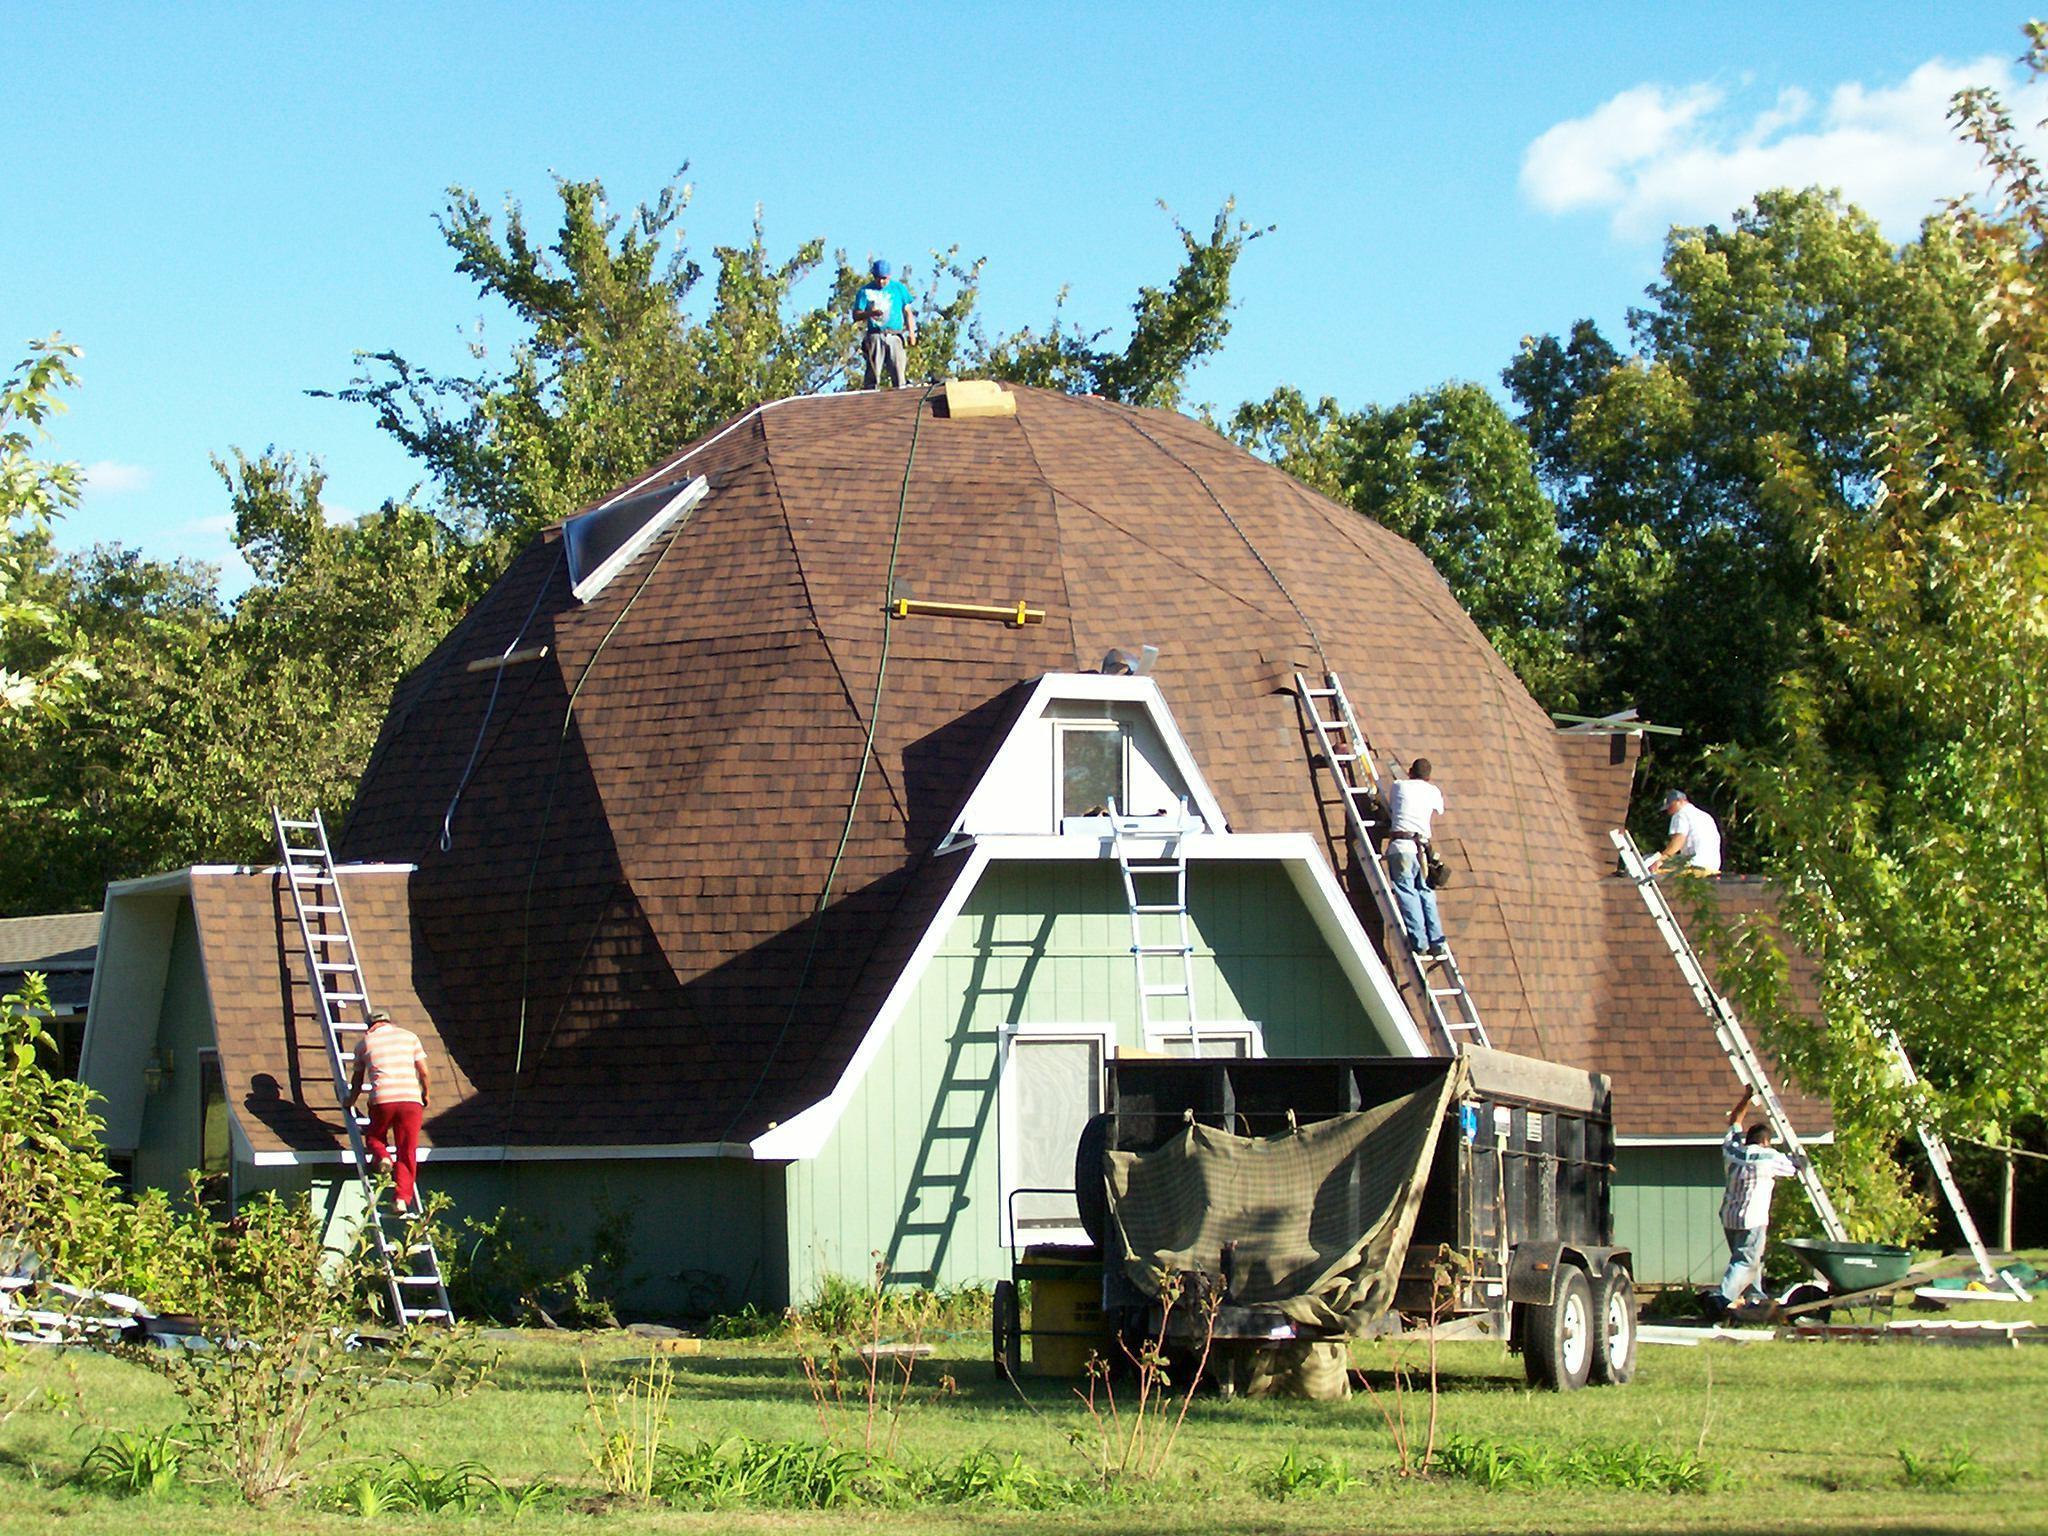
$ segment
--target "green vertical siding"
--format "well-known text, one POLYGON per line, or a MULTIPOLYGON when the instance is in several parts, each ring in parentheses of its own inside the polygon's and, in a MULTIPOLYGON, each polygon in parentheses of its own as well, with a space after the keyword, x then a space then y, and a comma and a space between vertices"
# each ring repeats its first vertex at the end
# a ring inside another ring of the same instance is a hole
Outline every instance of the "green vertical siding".
MULTIPOLYGON (((1108 863, 1005 863, 992 864, 956 921, 818 1157, 790 1167, 788 1216, 792 1292, 801 1298, 829 1274, 865 1276, 878 1264, 903 1284, 987 1282, 1008 1272, 1008 1254, 1000 1245, 998 1053, 1007 1024, 1111 1025, 1119 1048, 1142 1048, 1127 913, 1118 872, 1108 863)), ((1198 1013, 1203 1022, 1258 1021, 1270 1055, 1365 1053, 1385 1050, 1282 868, 1264 864, 1196 865, 1189 877, 1198 1013)))
MULTIPOLYGON (((589 1261, 599 1224, 623 1233, 627 1259, 622 1300, 629 1314, 680 1316, 734 1309, 748 1302, 771 1309, 786 1305, 782 1166, 731 1159, 696 1158, 423 1163, 421 1186, 451 1199, 450 1226, 460 1232, 465 1217, 489 1219, 504 1206, 518 1211, 534 1224, 535 1265, 563 1269, 589 1261)), ((310 1190, 336 1241, 352 1234, 361 1217, 360 1185, 332 1164, 319 1168, 238 1169, 243 1194, 262 1188, 293 1194, 310 1190)))
POLYGON ((1633 1249, 1638 1281, 1649 1284, 1711 1284, 1720 1278, 1728 1257, 1718 1212, 1723 1191, 1723 1169, 1719 1146, 1623 1147, 1617 1151, 1613 1199, 1617 1242, 1633 1249))
POLYGON ((196 927, 190 902, 180 903, 173 933, 162 1008, 156 1023, 155 1056, 170 1069, 155 1092, 145 1096, 133 1171, 137 1186, 184 1191, 188 1171, 199 1166, 201 1129, 199 1052, 214 1045, 212 1022, 206 996, 196 927))

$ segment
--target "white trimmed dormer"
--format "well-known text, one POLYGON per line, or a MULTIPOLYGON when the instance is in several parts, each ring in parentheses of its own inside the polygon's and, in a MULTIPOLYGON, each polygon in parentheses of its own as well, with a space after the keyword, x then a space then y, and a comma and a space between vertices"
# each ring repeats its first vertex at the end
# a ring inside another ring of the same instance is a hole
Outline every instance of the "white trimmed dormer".
POLYGON ((938 850, 944 853, 986 836, 1062 836, 1106 840, 1112 834, 1106 811, 1112 800, 1122 815, 1178 818, 1183 801, 1189 810, 1185 832, 1227 832, 1227 821, 1152 677, 1054 672, 1041 677, 938 850))

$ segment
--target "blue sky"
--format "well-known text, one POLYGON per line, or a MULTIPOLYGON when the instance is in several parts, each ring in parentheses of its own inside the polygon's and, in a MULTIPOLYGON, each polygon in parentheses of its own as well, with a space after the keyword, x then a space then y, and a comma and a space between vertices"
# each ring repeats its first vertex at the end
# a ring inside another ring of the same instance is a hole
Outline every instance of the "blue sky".
MULTIPOLYGON (((0 333, 10 362, 26 339, 60 329, 88 351, 71 413, 59 420, 55 452, 92 468, 86 502, 63 531, 67 547, 117 539, 155 554, 233 561, 209 454, 274 445, 323 459, 332 502, 362 510, 409 488, 418 473, 357 408, 305 395, 348 380, 354 350, 388 348, 454 368, 481 307, 432 225, 450 183, 520 200, 550 229, 551 173, 602 178, 620 206, 651 194, 687 159, 697 195, 684 222, 693 249, 742 240, 758 202, 777 254, 812 236, 923 271, 933 246, 989 258, 982 305, 991 326, 1044 321, 1062 283, 1075 320, 1121 326, 1138 284, 1170 273, 1177 245, 1157 199, 1198 227, 1232 194, 1247 219, 1279 227, 1241 262, 1234 333, 1193 394, 1226 407, 1284 382, 1355 405, 1391 401, 1454 376, 1494 382, 1522 336, 1591 315, 1614 331, 1653 275, 1666 226, 1722 218, 1751 190, 1780 182, 1841 184, 1903 237, 1937 197, 1977 185, 1940 117, 1948 92, 1970 78, 2014 89, 2021 11, 1954 1, 1943 5, 1232 6, 352 5, 12 7, 0 79, 0 333)), ((486 314, 486 342, 511 335, 486 314)))

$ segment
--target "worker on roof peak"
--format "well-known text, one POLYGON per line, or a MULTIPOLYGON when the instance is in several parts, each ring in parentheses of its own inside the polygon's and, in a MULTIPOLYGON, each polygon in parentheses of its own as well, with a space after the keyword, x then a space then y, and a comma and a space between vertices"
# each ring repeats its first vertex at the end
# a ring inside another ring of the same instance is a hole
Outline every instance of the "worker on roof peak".
POLYGON ((1391 826, 1387 848, 1388 871, 1409 946, 1416 955, 1443 958, 1449 955, 1440 920, 1436 894, 1428 879, 1429 852, 1434 818, 1445 811, 1445 798, 1431 779, 1433 766, 1429 759, 1417 757, 1410 766, 1408 777, 1397 781, 1392 788, 1389 807, 1391 826))
POLYGON ((1684 872, 1701 875, 1720 875, 1722 867, 1721 837, 1717 822, 1709 813, 1691 802, 1685 791, 1673 788, 1664 798, 1664 809, 1669 815, 1667 844, 1646 861, 1646 867, 1654 872, 1668 861, 1676 859, 1681 861, 1677 867, 1684 872))
POLYGON ((344 1112, 352 1113, 368 1078, 372 1104, 363 1138, 374 1161, 392 1167, 399 1209, 417 1212, 419 1204, 416 1191, 418 1144, 424 1111, 430 1100, 430 1077, 425 1051, 416 1033, 395 1024, 386 1010, 374 1010, 354 1052, 352 1078, 344 1112))
POLYGON ((885 373, 892 388, 905 385, 907 348, 917 343, 917 326, 911 290, 893 276, 890 262, 878 258, 871 264, 871 280, 859 290, 854 319, 866 324, 861 346, 864 366, 863 389, 876 389, 885 373))

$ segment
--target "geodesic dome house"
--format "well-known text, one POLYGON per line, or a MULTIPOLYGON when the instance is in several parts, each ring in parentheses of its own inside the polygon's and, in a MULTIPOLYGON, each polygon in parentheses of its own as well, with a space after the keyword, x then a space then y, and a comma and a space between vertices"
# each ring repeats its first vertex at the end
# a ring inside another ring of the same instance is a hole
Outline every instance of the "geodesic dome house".
MULTIPOLYGON (((1626 811, 1637 740, 1556 730, 1414 547, 1180 415, 1017 387, 954 411, 944 391, 798 397, 753 409, 523 549, 497 584, 399 688, 337 847, 366 972, 379 1000, 425 1039, 444 1085, 428 1122, 427 1179, 466 1206, 529 1202, 561 1214, 628 1206, 675 1299, 787 1301, 832 1272, 951 1282, 991 1277, 1016 1243, 1070 1230, 1071 1130, 1097 1106, 1110 1052, 1425 1053, 1444 1043, 1395 956, 1317 752, 1299 688, 1337 675, 1381 766, 1429 756, 1445 795, 1443 920, 1492 1045, 1611 1074, 1624 1154, 1616 1201, 1669 1237, 1633 1237, 1646 1279, 1716 1270, 1719 1116, 1739 1087, 1606 839, 1626 811), (1178 1014, 1142 994, 1114 811, 1176 828, 1190 948, 1178 1014)), ((340 1123, 275 874, 200 868, 114 888, 106 936, 150 958, 96 1003, 86 1072, 109 1098, 110 1141, 147 1177, 177 1165, 182 1110, 143 1091, 140 1063, 164 1048, 212 1051, 242 1187, 330 1177, 340 1123)))

